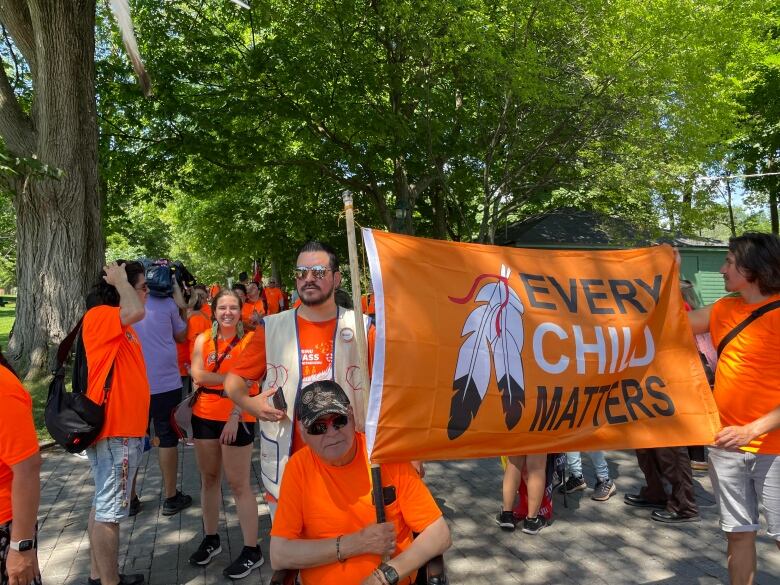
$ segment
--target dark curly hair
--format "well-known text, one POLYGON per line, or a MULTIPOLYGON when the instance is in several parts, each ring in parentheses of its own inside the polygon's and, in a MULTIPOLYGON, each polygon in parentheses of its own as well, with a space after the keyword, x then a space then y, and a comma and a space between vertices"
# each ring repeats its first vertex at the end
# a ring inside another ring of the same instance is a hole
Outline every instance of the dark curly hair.
POLYGON ((747 232, 740 236, 729 238, 729 251, 734 254, 736 266, 748 282, 756 283, 762 295, 769 296, 780 292, 780 237, 774 234, 751 232, 747 232))
MULTIPOLYGON (((120 297, 118 292, 114 286, 107 283, 103 278, 106 274, 105 271, 101 271, 99 279, 86 296, 86 308, 89 309, 99 305, 119 306, 120 297)), ((136 261, 127 261, 120 259, 116 260, 117 264, 125 264, 125 269, 129 282, 132 286, 136 285, 145 272, 143 264, 136 261)))

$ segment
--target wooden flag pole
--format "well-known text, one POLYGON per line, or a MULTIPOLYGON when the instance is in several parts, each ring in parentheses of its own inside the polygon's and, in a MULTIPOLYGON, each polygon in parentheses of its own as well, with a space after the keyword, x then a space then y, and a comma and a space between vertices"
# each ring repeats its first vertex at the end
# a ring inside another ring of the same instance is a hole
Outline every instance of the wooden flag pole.
POLYGON ((342 195, 344 203, 349 253, 350 273, 352 285, 352 295, 355 318, 355 340, 357 344, 360 365, 359 370, 359 390, 355 393, 355 416, 357 431, 364 432, 368 406, 368 397, 370 386, 368 371, 368 359, 367 340, 362 309, 360 277, 354 219, 353 199, 351 191, 344 191, 342 195))
MULTIPOLYGON (((368 360, 367 341, 362 309, 360 278, 354 220, 353 198, 351 191, 343 191, 343 197, 347 230, 353 303, 355 316, 356 328, 355 332, 360 364, 360 391, 355 392, 355 409, 356 427, 359 431, 364 432, 368 405, 368 397, 370 386, 368 371, 368 360)), ((373 502, 375 507, 377 523, 382 523, 386 521, 380 465, 372 463, 370 476, 372 489, 373 502)))

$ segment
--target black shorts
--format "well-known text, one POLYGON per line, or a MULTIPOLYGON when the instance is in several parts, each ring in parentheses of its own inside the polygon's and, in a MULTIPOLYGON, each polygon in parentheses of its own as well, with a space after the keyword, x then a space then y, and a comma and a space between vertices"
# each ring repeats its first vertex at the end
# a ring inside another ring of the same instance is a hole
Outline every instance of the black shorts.
MULTIPOLYGON (((219 440, 226 421, 219 421, 201 418, 193 414, 192 419, 193 437, 196 439, 202 439, 209 440, 214 439, 219 440)), ((244 446, 252 444, 254 440, 254 431, 255 423, 240 421, 238 427, 236 438, 231 446, 244 446)))
POLYGON ((159 440, 159 447, 165 448, 178 447, 179 437, 171 423, 171 419, 174 408, 182 401, 182 388, 151 395, 149 414, 149 420, 154 422, 154 427, 155 435, 159 440))

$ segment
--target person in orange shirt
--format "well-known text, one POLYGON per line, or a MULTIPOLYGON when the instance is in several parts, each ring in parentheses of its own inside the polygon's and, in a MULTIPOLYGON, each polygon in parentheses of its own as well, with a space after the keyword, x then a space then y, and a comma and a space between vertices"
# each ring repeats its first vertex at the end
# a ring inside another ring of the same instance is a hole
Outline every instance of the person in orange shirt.
POLYGON ((435 501, 410 463, 382 464, 381 471, 387 521, 377 525, 364 435, 356 432, 352 408, 344 390, 336 382, 324 380, 305 386, 296 407, 296 423, 306 446, 295 454, 290 461, 283 479, 279 504, 271 532, 270 556, 273 569, 301 569, 300 577, 302 585, 391 585, 412 583, 417 570, 432 558, 443 553, 451 544, 449 529, 435 501))
POLYGON ((285 296, 282 290, 278 286, 276 279, 272 277, 268 282, 268 286, 264 288, 263 292, 267 302, 268 314, 274 314, 278 313, 286 308, 285 303, 285 296))
MULTIPOLYGON (((356 321, 354 312, 336 306, 334 292, 341 282, 338 259, 334 250, 323 242, 307 242, 297 256, 296 283, 303 305, 294 311, 286 311, 265 317, 226 378, 224 384, 226 392, 239 407, 259 418, 261 428, 260 443, 264 456, 261 461, 263 480, 272 515, 287 461, 290 455, 304 446, 294 418, 294 408, 300 387, 314 381, 332 378, 345 388, 351 401, 362 391, 359 373, 360 364, 355 336, 356 321), (258 396, 250 397, 246 381, 261 381, 263 392, 258 396)), ((374 333, 372 327, 369 331, 369 356, 374 333)))
POLYGON ((104 267, 101 279, 87 295, 87 311, 83 319, 81 331, 88 367, 87 397, 95 403, 105 403, 105 419, 103 427, 95 442, 86 449, 91 466, 95 489, 88 529, 91 547, 90 585, 101 583, 110 584, 137 585, 144 582, 144 575, 119 575, 118 568, 119 522, 128 517, 131 489, 143 452, 143 439, 147 431, 150 397, 150 391, 140 342, 131 325, 140 321, 145 315, 144 306, 148 292, 143 265, 137 262, 117 261, 104 267), (110 379, 108 395, 103 389, 110 379))
POLYGON ((772 234, 747 233, 729 240, 729 251, 720 270, 727 291, 738 295, 725 297, 712 305, 688 313, 694 335, 709 331, 719 352, 713 395, 718 407, 723 427, 717 434, 709 451, 709 471, 719 510, 721 529, 726 533, 728 544, 728 568, 731 585, 752 585, 756 571, 755 537, 759 527, 759 501, 763 508, 768 526, 767 533, 780 548, 780 409, 780 259, 780 237, 772 234), (723 345, 724 339, 750 316, 756 318, 723 345))
POLYGON ((20 382, 12 368, 0 352, 0 583, 40 585, 41 581, 37 555, 37 518, 40 496, 40 471, 41 461, 32 412, 32 399, 20 382))
POLYGON ((211 302, 217 328, 213 334, 211 328, 197 336, 192 353, 192 375, 197 388, 197 397, 193 409, 192 423, 197 462, 201 475, 201 500, 203 516, 204 538, 199 547, 190 557, 190 564, 205 566, 221 551, 220 539, 217 531, 221 497, 221 475, 223 468, 233 495, 245 545, 238 557, 222 574, 234 580, 245 577, 253 570, 260 567, 264 560, 257 542, 258 522, 256 498, 250 483, 250 474, 255 418, 234 405, 222 390, 225 374, 241 353, 251 335, 242 336, 238 329, 241 316, 241 301, 233 291, 224 290, 211 302))
POLYGON ((265 299, 262 296, 258 284, 254 282, 250 282, 246 287, 246 299, 243 303, 242 310, 242 319, 244 326, 247 330, 254 330, 260 322, 263 316, 267 314, 267 307, 265 299))

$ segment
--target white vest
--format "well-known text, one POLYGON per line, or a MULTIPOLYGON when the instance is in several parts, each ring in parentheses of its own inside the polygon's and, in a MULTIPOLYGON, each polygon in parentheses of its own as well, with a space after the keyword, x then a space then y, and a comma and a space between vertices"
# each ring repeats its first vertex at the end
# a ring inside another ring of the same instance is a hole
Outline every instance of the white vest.
MULTIPOLYGON (((281 386, 287 405, 287 416, 278 422, 260 421, 261 471, 265 489, 278 499, 283 473, 292 449, 293 425, 295 407, 301 386, 301 358, 297 326, 297 310, 291 310, 264 317, 267 370, 262 387, 263 391, 281 386)), ((354 390, 362 391, 360 381, 358 352, 355 331, 355 315, 353 311, 339 308, 338 318, 333 345, 332 379, 344 389, 354 409, 355 405, 354 390)))

